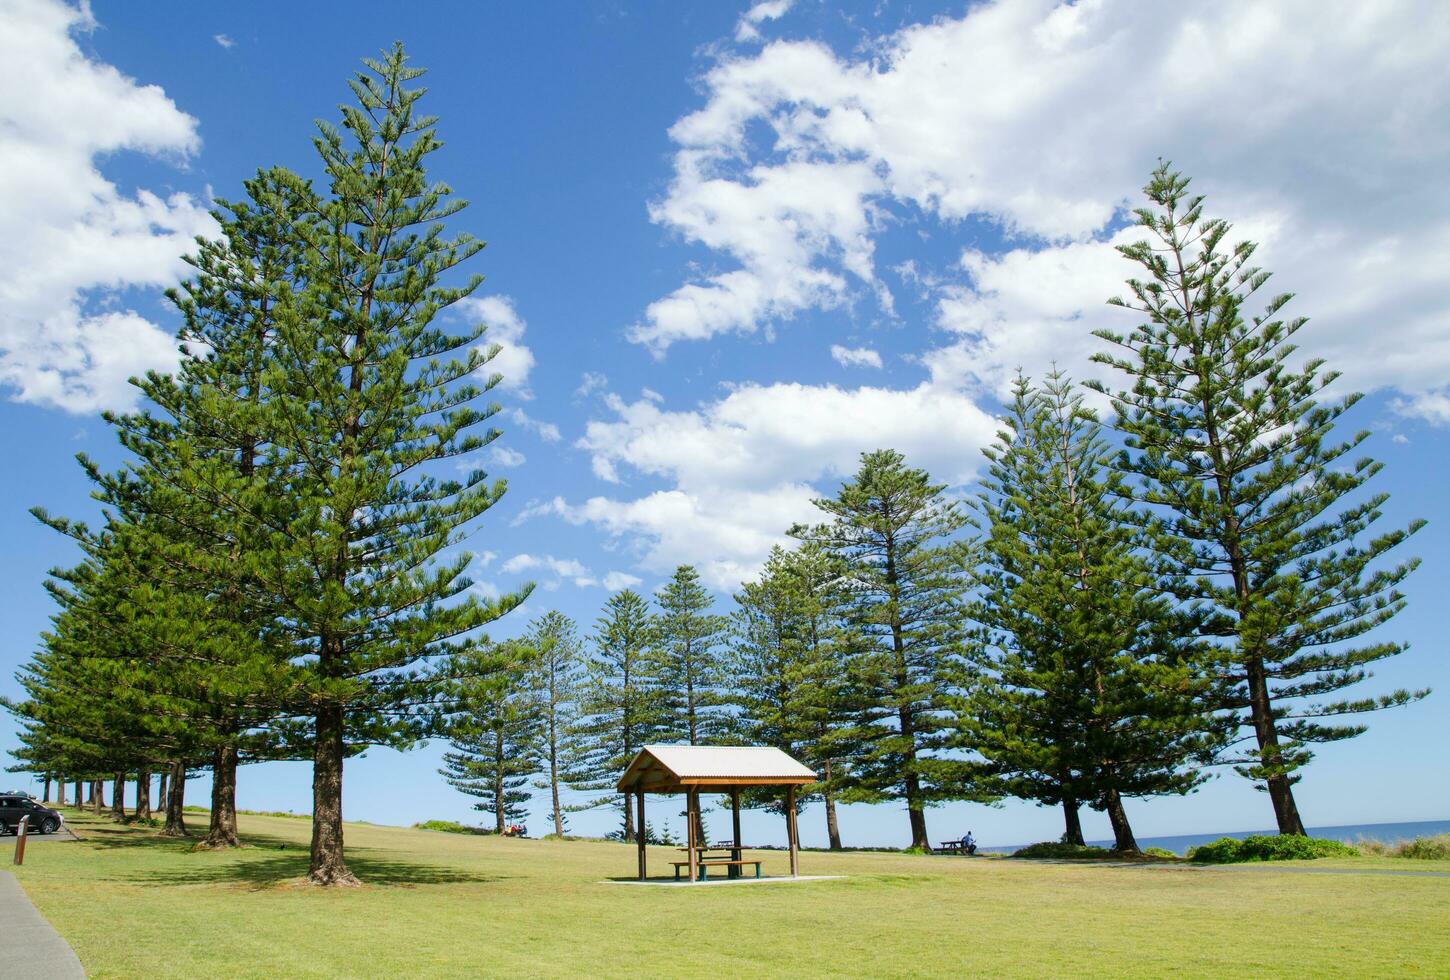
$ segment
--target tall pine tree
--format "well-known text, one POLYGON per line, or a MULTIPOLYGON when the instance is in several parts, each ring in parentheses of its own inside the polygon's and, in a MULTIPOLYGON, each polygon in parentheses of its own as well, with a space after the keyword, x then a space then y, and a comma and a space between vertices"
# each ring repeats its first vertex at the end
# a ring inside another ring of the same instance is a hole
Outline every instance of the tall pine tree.
POLYGON ((658 667, 650 652, 655 641, 655 624, 645 599, 631 589, 612 594, 596 624, 579 707, 581 717, 575 732, 577 751, 568 766, 568 782, 573 788, 597 795, 570 809, 589 809, 612 803, 622 806, 624 840, 633 841, 636 830, 629 798, 614 791, 618 778, 644 745, 656 741, 665 717, 655 672, 658 667))
MULTIPOLYGON (((823 801, 830 848, 842 848, 835 805, 851 751, 848 709, 851 702, 847 673, 848 635, 838 619, 840 569, 832 557, 814 542, 806 542, 793 552, 773 547, 757 581, 745 584, 735 597, 738 607, 733 619, 730 672, 733 677, 730 697, 739 712, 733 724, 745 743, 774 746, 808 764, 821 778, 802 789, 801 802, 818 793, 823 801)), ((747 794, 748 804, 781 806, 779 793, 747 794)))
POLYGON ((509 825, 526 821, 530 780, 544 768, 545 727, 535 648, 523 643, 507 643, 483 654, 463 654, 454 666, 459 677, 455 707, 459 711, 450 733, 450 751, 445 752, 443 774, 448 783, 463 793, 481 799, 474 808, 492 814, 496 833, 503 834, 509 825))
POLYGON ((583 656, 576 625, 569 617, 554 609, 530 623, 524 642, 533 650, 532 663, 537 676, 535 684, 542 721, 542 750, 544 758, 544 778, 534 785, 548 791, 554 835, 566 834, 566 817, 561 801, 561 786, 565 783, 570 760, 578 756, 578 700, 581 694, 583 656))
POLYGON ((1054 372, 1039 390, 1020 377, 1002 434, 986 454, 990 464, 976 508, 983 533, 974 553, 975 596, 969 611, 979 628, 974 646, 979 678, 957 710, 965 748, 982 754, 1005 793, 1063 807, 1066 842, 1083 844, 1078 808, 1085 803, 1108 814, 1118 850, 1137 850, 1123 798, 1188 793, 1206 777, 1194 765, 1210 763, 1220 742, 1211 736, 1216 727, 1187 620, 1158 592, 1141 533, 1123 501, 1099 423, 1067 380, 1054 372))
POLYGON ((1119 465, 1139 478, 1136 492, 1155 531, 1166 591, 1182 602, 1199 604, 1208 612, 1204 632, 1224 646, 1226 664, 1220 675, 1222 704, 1246 727, 1253 746, 1239 760, 1241 773, 1268 790, 1280 833, 1305 832, 1292 790, 1316 745, 1362 734, 1364 723, 1337 719, 1413 701, 1426 693, 1401 690, 1380 696, 1339 699, 1330 696, 1369 677, 1369 665, 1406 649, 1398 640, 1365 638, 1405 606, 1400 586, 1417 561, 1386 564, 1383 560, 1423 523, 1371 535, 1388 495, 1361 491, 1383 464, 1351 455, 1369 435, 1364 430, 1338 442, 1333 429, 1360 396, 1325 398, 1325 389, 1339 377, 1318 359, 1298 357, 1294 339, 1307 320, 1279 317, 1292 296, 1281 293, 1250 309, 1270 275, 1251 265, 1255 244, 1246 241, 1227 248, 1228 222, 1203 216, 1203 198, 1188 194, 1188 180, 1163 163, 1144 190, 1152 205, 1135 212, 1146 239, 1118 249, 1147 273, 1128 282, 1133 299, 1109 301, 1144 317, 1129 333, 1099 332, 1118 351, 1097 356, 1127 379, 1113 401, 1126 444, 1119 465))
POLYGON ((969 763, 942 753, 952 741, 948 697, 962 669, 964 580, 961 549, 954 539, 966 520, 925 471, 908 467, 902 455, 892 449, 863 453, 861 469, 833 498, 814 501, 832 520, 815 528, 794 527, 791 534, 820 544, 840 562, 844 592, 842 614, 863 643, 850 659, 856 698, 853 735, 862 745, 850 775, 849 796, 863 802, 904 800, 908 811, 912 847, 929 851, 925 809, 946 800, 975 795, 969 763))
POLYGON ((655 616, 653 654, 656 661, 656 681, 665 714, 660 739, 697 746, 717 740, 725 724, 723 688, 725 680, 721 650, 728 618, 711 612, 712 598, 693 566, 681 565, 654 597, 659 612, 655 616))
POLYGON ((288 491, 280 509, 262 515, 270 527, 269 546, 247 557, 248 574, 263 591, 280 599, 277 620, 299 654, 279 667, 292 681, 295 737, 312 747, 313 827, 309 880, 321 885, 356 883, 343 858, 343 760, 353 748, 379 744, 406 747, 435 731, 439 720, 434 702, 444 679, 426 665, 472 646, 471 634, 522 601, 523 592, 488 602, 470 590, 467 553, 443 560, 506 489, 478 469, 458 480, 441 474, 497 436, 496 430, 477 431, 498 409, 475 403, 498 379, 473 380, 498 348, 479 345, 484 327, 454 333, 433 323, 440 313, 477 289, 477 275, 447 286, 443 279, 484 246, 467 233, 445 238, 444 223, 464 207, 443 184, 429 181, 424 162, 440 145, 433 118, 418 113, 420 69, 410 67, 400 45, 365 66, 349 84, 358 104, 342 107, 342 129, 322 125, 316 143, 329 184, 309 246, 304 283, 283 308, 266 383, 271 395, 262 419, 270 450, 267 465, 283 474, 288 491))

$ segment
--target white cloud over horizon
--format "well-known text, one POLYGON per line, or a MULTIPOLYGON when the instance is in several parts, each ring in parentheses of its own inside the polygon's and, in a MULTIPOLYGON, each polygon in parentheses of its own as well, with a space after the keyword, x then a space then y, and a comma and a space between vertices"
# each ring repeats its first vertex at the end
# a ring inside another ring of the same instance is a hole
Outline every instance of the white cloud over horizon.
POLYGON ((139 312, 121 307, 128 287, 167 287, 185 273, 181 255, 191 250, 195 235, 215 233, 206 202, 183 192, 163 197, 146 190, 125 193, 101 173, 98 165, 107 156, 124 150, 181 165, 201 147, 197 120, 180 110, 159 86, 143 84, 83 54, 73 36, 96 27, 88 11, 49 0, 0 0, 0 168, 0 370, 0 387, 12 400, 79 413, 134 407, 137 395, 126 379, 152 369, 170 370, 178 359, 173 336, 139 312))

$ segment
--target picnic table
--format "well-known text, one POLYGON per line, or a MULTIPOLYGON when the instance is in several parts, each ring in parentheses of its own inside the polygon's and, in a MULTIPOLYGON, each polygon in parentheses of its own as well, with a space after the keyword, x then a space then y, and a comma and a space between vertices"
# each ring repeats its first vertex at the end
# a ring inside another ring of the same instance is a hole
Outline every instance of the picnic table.
POLYGON ((972 853, 964 847, 961 839, 945 841, 940 842, 938 850, 943 853, 969 855, 972 853))
MULTIPOLYGON (((712 845, 699 845, 694 848, 697 855, 697 866, 700 870, 701 881, 708 880, 708 867, 728 867, 727 875, 732 878, 739 877, 745 866, 753 864, 756 878, 760 878, 761 859, 741 859, 741 848, 737 848, 733 842, 718 842, 712 845)), ((681 867, 687 867, 691 863, 687 860, 670 862, 674 868, 676 880, 680 877, 681 867)), ((679 846, 678 850, 688 853, 691 848, 679 846)))

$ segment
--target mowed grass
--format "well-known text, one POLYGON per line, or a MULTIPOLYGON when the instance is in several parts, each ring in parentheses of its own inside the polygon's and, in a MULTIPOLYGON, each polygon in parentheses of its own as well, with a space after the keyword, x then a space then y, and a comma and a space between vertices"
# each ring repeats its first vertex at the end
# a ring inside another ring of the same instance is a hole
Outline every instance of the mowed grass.
MULTIPOLYGON (((504 839, 349 824, 346 831, 350 865, 368 884, 360 889, 320 890, 303 885, 310 825, 307 820, 243 815, 240 827, 250 846, 218 854, 154 836, 156 831, 78 815, 71 818, 83 842, 35 842, 18 876, 28 894, 74 948, 92 977, 635 976, 730 976, 1163 975, 1212 976, 1450 974, 1450 877, 1366 874, 1367 870, 1445 871, 1445 863, 1370 858, 1230 869, 871 854, 803 853, 802 874, 846 875, 845 880, 662 888, 607 883, 634 873, 635 850, 622 844, 504 839), (1284 868, 1340 869, 1344 874, 1295 873, 1284 868)), ((652 871, 668 876, 675 851, 651 848, 652 871)), ((788 872, 784 853, 759 851, 769 876, 788 872)))

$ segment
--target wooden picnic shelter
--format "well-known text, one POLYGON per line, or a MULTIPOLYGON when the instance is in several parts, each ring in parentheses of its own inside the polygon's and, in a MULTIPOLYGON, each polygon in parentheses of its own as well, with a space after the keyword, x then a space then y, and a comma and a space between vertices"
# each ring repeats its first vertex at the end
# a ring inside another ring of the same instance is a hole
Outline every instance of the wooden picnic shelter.
POLYGON ((784 786, 790 876, 798 876, 798 841, 796 811, 797 787, 816 781, 816 774, 781 750, 772 747, 730 746, 647 745, 638 753, 617 783, 620 793, 635 795, 639 880, 646 880, 645 803, 646 793, 686 795, 686 860, 675 864, 677 876, 681 866, 687 867, 690 882, 708 878, 708 866, 727 866, 731 877, 737 877, 745 864, 754 863, 759 877, 759 862, 742 860, 740 805, 742 791, 750 788, 784 786), (728 794, 732 803, 733 835, 729 858, 709 858, 705 852, 722 849, 696 839, 701 792, 728 794))

